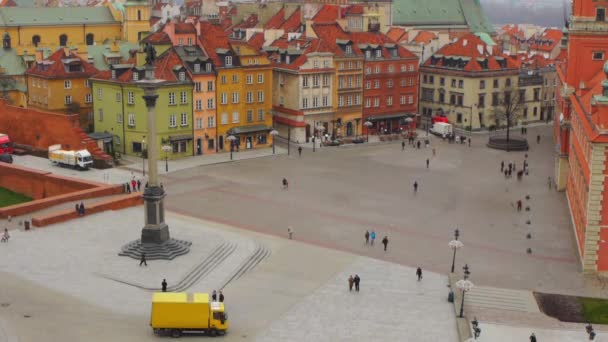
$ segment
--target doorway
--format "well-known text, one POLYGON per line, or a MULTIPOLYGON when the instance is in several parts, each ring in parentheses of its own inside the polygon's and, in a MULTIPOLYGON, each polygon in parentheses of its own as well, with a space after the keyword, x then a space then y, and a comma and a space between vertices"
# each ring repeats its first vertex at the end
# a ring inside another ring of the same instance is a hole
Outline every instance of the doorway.
POLYGON ((246 139, 246 149, 250 149, 253 148, 253 138, 251 136, 247 136, 246 139))
POLYGON ((352 122, 348 122, 346 128, 346 135, 350 137, 351 136, 353 135, 353 126, 352 122))
POLYGON ((223 151, 224 149, 224 138, 223 136, 219 136, 218 145, 219 150, 223 151))
POLYGON ((202 140, 203 139, 199 138, 197 140, 197 154, 200 155, 202 154, 202 140))

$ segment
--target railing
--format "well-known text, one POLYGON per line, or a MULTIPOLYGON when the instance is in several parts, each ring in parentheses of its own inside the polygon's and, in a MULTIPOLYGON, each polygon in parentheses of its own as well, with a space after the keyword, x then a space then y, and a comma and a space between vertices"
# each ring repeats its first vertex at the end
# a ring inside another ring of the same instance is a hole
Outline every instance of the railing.
POLYGON ((608 22, 588 21, 572 21, 570 24, 569 31, 591 31, 608 32, 608 22))

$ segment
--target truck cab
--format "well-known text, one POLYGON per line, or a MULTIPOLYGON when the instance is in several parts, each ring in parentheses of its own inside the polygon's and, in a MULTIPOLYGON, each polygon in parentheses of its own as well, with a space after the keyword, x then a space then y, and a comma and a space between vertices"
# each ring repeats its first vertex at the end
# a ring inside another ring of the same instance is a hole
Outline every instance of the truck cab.
POLYGON ((210 327, 219 331, 227 331, 228 327, 227 315, 224 310, 224 303, 218 302, 211 302, 211 309, 212 313, 210 321, 210 327))
POLYGON ((91 155, 86 149, 84 150, 80 150, 76 152, 76 162, 78 167, 82 169, 88 169, 93 164, 93 160, 91 155))

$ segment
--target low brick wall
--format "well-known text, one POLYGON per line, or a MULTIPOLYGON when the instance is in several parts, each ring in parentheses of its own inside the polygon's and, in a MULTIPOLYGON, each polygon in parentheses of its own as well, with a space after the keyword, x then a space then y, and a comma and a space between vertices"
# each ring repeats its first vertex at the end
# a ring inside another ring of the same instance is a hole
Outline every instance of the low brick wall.
MULTIPOLYGON (((143 198, 141 193, 133 193, 122 196, 90 205, 91 206, 85 206, 85 216, 109 210, 118 210, 143 204, 143 198)), ((79 218, 81 217, 76 213, 74 209, 69 209, 46 215, 32 218, 32 225, 36 227, 42 227, 57 223, 79 218)))

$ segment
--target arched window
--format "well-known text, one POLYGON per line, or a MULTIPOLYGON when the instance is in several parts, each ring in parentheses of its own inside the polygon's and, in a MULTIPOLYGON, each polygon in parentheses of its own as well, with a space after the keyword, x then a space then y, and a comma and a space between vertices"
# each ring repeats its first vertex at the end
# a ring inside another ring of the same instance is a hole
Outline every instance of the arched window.
POLYGON ((86 45, 94 45, 94 34, 92 33, 88 33, 86 36, 86 45))
POLYGON ((67 45, 68 36, 66 34, 62 34, 61 36, 60 34, 59 41, 59 45, 63 47, 67 45))
POLYGON ((39 42, 40 44, 41 39, 39 35, 34 35, 32 38, 32 42, 35 47, 38 47, 39 42))
POLYGON ((6 31, 3 36, 3 48, 10 49, 11 47, 11 38, 10 36, 6 31))

